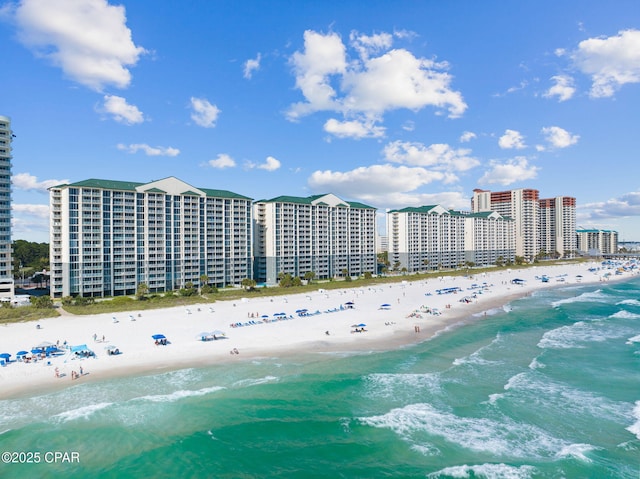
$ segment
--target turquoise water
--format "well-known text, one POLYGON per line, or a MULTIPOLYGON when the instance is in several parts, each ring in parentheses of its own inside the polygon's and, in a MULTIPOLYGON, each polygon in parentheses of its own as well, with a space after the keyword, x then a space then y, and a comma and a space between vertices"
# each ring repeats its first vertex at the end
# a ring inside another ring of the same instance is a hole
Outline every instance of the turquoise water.
POLYGON ((540 292, 485 317, 421 344, 389 352, 318 355, 293 359, 278 358, 78 385, 63 391, 0 402, 0 450, 40 453, 39 464, 0 464, 0 477, 131 478, 154 477, 281 478, 640 478, 640 278, 622 283, 566 287, 540 292), (53 452, 69 453, 55 462, 53 452))

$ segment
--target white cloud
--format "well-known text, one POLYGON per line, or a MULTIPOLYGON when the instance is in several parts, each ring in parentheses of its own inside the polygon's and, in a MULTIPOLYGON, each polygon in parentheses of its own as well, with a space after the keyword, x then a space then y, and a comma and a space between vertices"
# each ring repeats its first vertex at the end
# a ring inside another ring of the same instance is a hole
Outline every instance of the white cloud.
POLYGON ((505 186, 520 181, 535 179, 540 168, 530 165, 525 157, 517 157, 502 163, 495 160, 490 161, 490 169, 479 179, 478 183, 482 185, 487 184, 497 184, 505 186))
POLYGON ((256 164, 252 162, 248 161, 244 164, 246 169, 255 169, 253 168, 262 169, 268 171, 275 171, 281 167, 281 162, 272 156, 268 156, 265 160, 265 162, 261 164, 256 164))
POLYGON ((517 130, 506 129, 504 135, 499 138, 499 144, 500 148, 505 149, 522 149, 526 147, 524 142, 524 138, 517 130))
POLYGON ((191 97, 190 101, 192 110, 191 119, 198 125, 206 128, 210 128, 214 127, 218 117, 221 112, 216 105, 211 104, 207 99, 191 97))
POLYGON ((630 29, 621 31, 615 36, 608 37, 590 38, 579 43, 577 50, 571 53, 571 57, 574 63, 581 72, 591 76, 592 84, 590 96, 594 98, 605 97, 611 97, 622 86, 629 83, 640 83, 640 30, 630 29))
POLYGON ((559 102, 562 102, 572 98, 576 91, 573 78, 567 75, 556 75, 550 79, 556 83, 546 91, 543 96, 548 98, 557 97, 559 102))
POLYGON ((309 30, 304 33, 304 48, 302 52, 295 52, 291 58, 297 86, 306 100, 292 105, 287 113, 290 120, 297 120, 303 116, 319 111, 331 111, 343 114, 347 120, 354 118, 381 119, 385 112, 402 108, 416 111, 428 106, 447 110, 450 117, 460 117, 467 107, 460 93, 449 88, 453 77, 447 72, 448 63, 416 57, 405 49, 389 49, 391 45, 391 35, 381 34, 370 36, 352 34, 351 40, 359 58, 348 62, 346 47, 336 33, 322 34, 309 30))
POLYGON ((37 177, 28 173, 18 173, 20 174, 13 175, 11 179, 13 185, 16 189, 28 191, 35 191, 43 193, 48 193, 48 188, 59 185, 69 183, 68 179, 59 180, 53 179, 38 181, 37 177))
POLYGON ((222 154, 218 154, 217 159, 209 160, 208 165, 214 168, 221 169, 235 167, 236 163, 234 159, 227 154, 220 153, 222 154))
POLYGON ((325 131, 339 138, 352 138, 356 139, 367 138, 376 138, 383 137, 385 133, 385 128, 380 126, 375 126, 373 121, 369 120, 362 121, 358 120, 344 121, 340 121, 332 118, 326 121, 323 127, 325 131))
POLYGON ((567 131, 562 128, 555 126, 549 127, 543 127, 541 131, 545 137, 546 141, 554 148, 564 148, 568 147, 577 143, 579 139, 579 135, 572 135, 567 131))
POLYGON ((15 20, 18 27, 18 38, 26 46, 34 51, 36 55, 46 58, 55 65, 60 67, 69 78, 96 91, 102 91, 105 86, 110 85, 120 88, 126 88, 131 83, 131 74, 128 68, 135 65, 145 50, 134 44, 130 30, 126 25, 125 7, 111 5, 105 0, 22 0, 15 10, 15 20))
POLYGON ((125 124, 130 125, 144 122, 144 114, 134 105, 129 105, 124 97, 112 95, 105 95, 104 100, 103 111, 111 115, 115 121, 125 124))
MULTIPOLYGON (((434 144, 426 146, 418 142, 409 142, 395 141, 386 145, 383 150, 384 157, 389 161, 395 163, 407 164, 413 166, 429 167, 435 170, 444 171, 451 173, 455 171, 465 171, 470 169, 479 165, 480 163, 476 158, 469 156, 472 150, 466 149, 455 149, 446 144, 434 144)), ((452 175, 447 177, 447 181, 453 181, 458 179, 452 175)))
POLYGON ((621 217, 629 217, 640 216, 640 191, 627 193, 617 198, 613 198, 603 202, 592 203, 583 205, 583 208, 590 211, 587 218, 595 219, 621 217))
POLYGON ((472 140, 473 139, 477 138, 477 136, 474 132, 466 131, 460 136, 459 141, 462 143, 468 142, 472 140))
POLYGON ((49 242, 49 206, 41 204, 20 204, 12 203, 12 235, 14 239, 24 239, 28 241, 43 242, 49 242))
POLYGON ((142 151, 148 156, 169 156, 174 157, 180 154, 180 150, 172 147, 152 147, 146 144, 129 144, 131 145, 118 144, 117 147, 120 150, 126 151, 133 154, 137 153, 138 151, 142 151))
POLYGON ((244 64, 244 71, 243 76, 247 79, 251 79, 254 71, 256 71, 260 69, 261 56, 260 52, 255 59, 248 59, 244 64))

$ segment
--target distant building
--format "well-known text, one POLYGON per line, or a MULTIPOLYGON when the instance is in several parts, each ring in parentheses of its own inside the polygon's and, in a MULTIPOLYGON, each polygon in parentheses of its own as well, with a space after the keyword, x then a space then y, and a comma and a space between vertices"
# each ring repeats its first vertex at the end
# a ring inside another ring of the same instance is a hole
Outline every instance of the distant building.
POLYGON ((251 231, 251 199, 228 191, 194 187, 174 177, 146 183, 92 179, 50 188, 50 228, 51 296, 57 298, 68 296, 114 296, 135 294, 139 283, 145 283, 151 293, 183 288, 189 283, 200 285, 202 276, 207 276, 207 284, 218 287, 240 284, 244 278, 252 278, 251 231))
POLYGON ((361 203, 344 201, 331 193, 307 197, 282 196, 267 200, 259 200, 254 203, 254 235, 255 277, 258 282, 276 285, 281 274, 304 278, 307 273, 313 273, 316 279, 339 277, 344 275, 357 276, 367 272, 374 274, 376 270, 376 209, 361 203))
POLYGON ((540 208, 540 224, 539 228, 540 238, 540 250, 551 256, 557 255, 561 258, 574 258, 577 251, 576 222, 576 200, 572 197, 560 196, 553 198, 539 200, 540 208))
POLYGON ((388 252, 389 248, 389 240, 388 236, 384 235, 378 235, 377 238, 376 249, 376 253, 381 253, 388 252))
POLYGON ((498 192, 493 192, 479 189, 475 189, 471 204, 473 213, 495 211, 505 217, 512 218, 515 222, 515 254, 528 260, 533 260, 540 250, 539 235, 539 191, 534 189, 520 189, 498 192))
POLYGON ((0 116, 0 297, 9 298, 14 297, 14 287, 12 261, 11 205, 12 198, 11 181, 12 157, 12 147, 11 147, 13 136, 10 118, 5 116, 0 116))
POLYGON ((578 253, 583 255, 598 256, 605 254, 614 254, 618 252, 618 231, 595 229, 580 229, 576 231, 578 253))

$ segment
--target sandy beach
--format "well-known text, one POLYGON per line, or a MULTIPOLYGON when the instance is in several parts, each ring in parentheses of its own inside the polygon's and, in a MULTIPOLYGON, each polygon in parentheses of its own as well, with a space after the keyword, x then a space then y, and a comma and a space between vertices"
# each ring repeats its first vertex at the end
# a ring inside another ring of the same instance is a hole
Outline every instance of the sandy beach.
POLYGON ((1 399, 41 390, 49 390, 116 376, 130 376, 186 367, 303 353, 348 352, 363 350, 388 350, 428 339, 445 330, 483 317, 513 300, 543 288, 621 280, 637 274, 637 270, 617 275, 610 269, 602 269, 598 262, 568 265, 546 266, 510 271, 505 270, 462 277, 437 277, 419 281, 401 280, 392 284, 318 291, 308 294, 254 298, 249 296, 241 300, 137 312, 83 316, 66 315, 36 322, 16 323, 0 326, 0 352, 11 353, 11 362, 0 369, 1 399), (64 353, 29 362, 16 361, 16 353, 22 350, 29 351, 48 342, 60 346, 85 346, 95 354, 86 358, 68 349, 64 353), (153 335, 163 334, 168 344, 156 344, 153 335), (203 341, 200 333, 214 333, 217 338, 203 341), (120 354, 109 354, 109 349, 117 348, 120 354), (538 279, 544 275, 550 277, 547 283, 538 279), (516 278, 524 281, 518 284, 511 282, 516 278), (306 316, 298 313, 306 309, 306 316))

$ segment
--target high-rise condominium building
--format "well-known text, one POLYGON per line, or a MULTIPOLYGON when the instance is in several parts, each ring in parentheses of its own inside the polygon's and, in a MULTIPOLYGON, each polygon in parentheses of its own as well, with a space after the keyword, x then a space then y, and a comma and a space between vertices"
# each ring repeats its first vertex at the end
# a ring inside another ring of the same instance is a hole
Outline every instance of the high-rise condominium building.
POLYGON ((0 297, 10 297, 14 296, 14 288, 12 268, 11 211, 11 192, 12 140, 13 136, 10 118, 4 116, 0 116, 0 297))
POLYGON ((603 254, 614 254, 618 252, 618 231, 595 229, 580 229, 576 231, 577 241, 577 248, 580 253, 595 256, 599 256, 603 254))
POLYGON ((539 191, 534 189, 520 189, 498 192, 493 192, 485 190, 475 189, 471 204, 473 213, 495 211, 503 216, 511 218, 515 221, 515 247, 516 255, 532 261, 540 251, 539 226, 539 191))
POLYGON ((150 293, 184 288, 189 282, 196 286, 204 283, 219 287, 240 284, 244 278, 252 278, 251 235, 251 199, 228 191, 197 188, 173 177, 145 183, 92 179, 50 188, 50 235, 51 297, 80 296, 113 296, 134 294, 141 283, 147 284, 150 293))
POLYGON ((405 269, 410 272, 430 269, 455 268, 465 263, 465 241, 464 234, 465 216, 456 212, 452 212, 439 205, 411 207, 387 212, 387 232, 389 239, 389 248, 388 259, 393 269, 405 269))
POLYGON ((539 200, 540 210, 540 223, 539 227, 540 239, 540 251, 549 255, 561 258, 574 258, 577 251, 576 226, 576 199, 572 197, 561 196, 553 198, 539 200))
POLYGON ((478 266, 484 266, 511 263, 515 262, 515 221, 496 212, 484 212, 464 214, 465 220, 465 261, 478 266))
POLYGON ((313 273, 314 278, 323 279, 347 275, 353 276, 376 272, 376 209, 360 203, 344 201, 331 193, 307 197, 281 196, 273 199, 256 201, 254 205, 254 235, 255 277, 258 282, 276 285, 281 274, 289 274, 293 277, 304 278, 307 273, 313 273))

